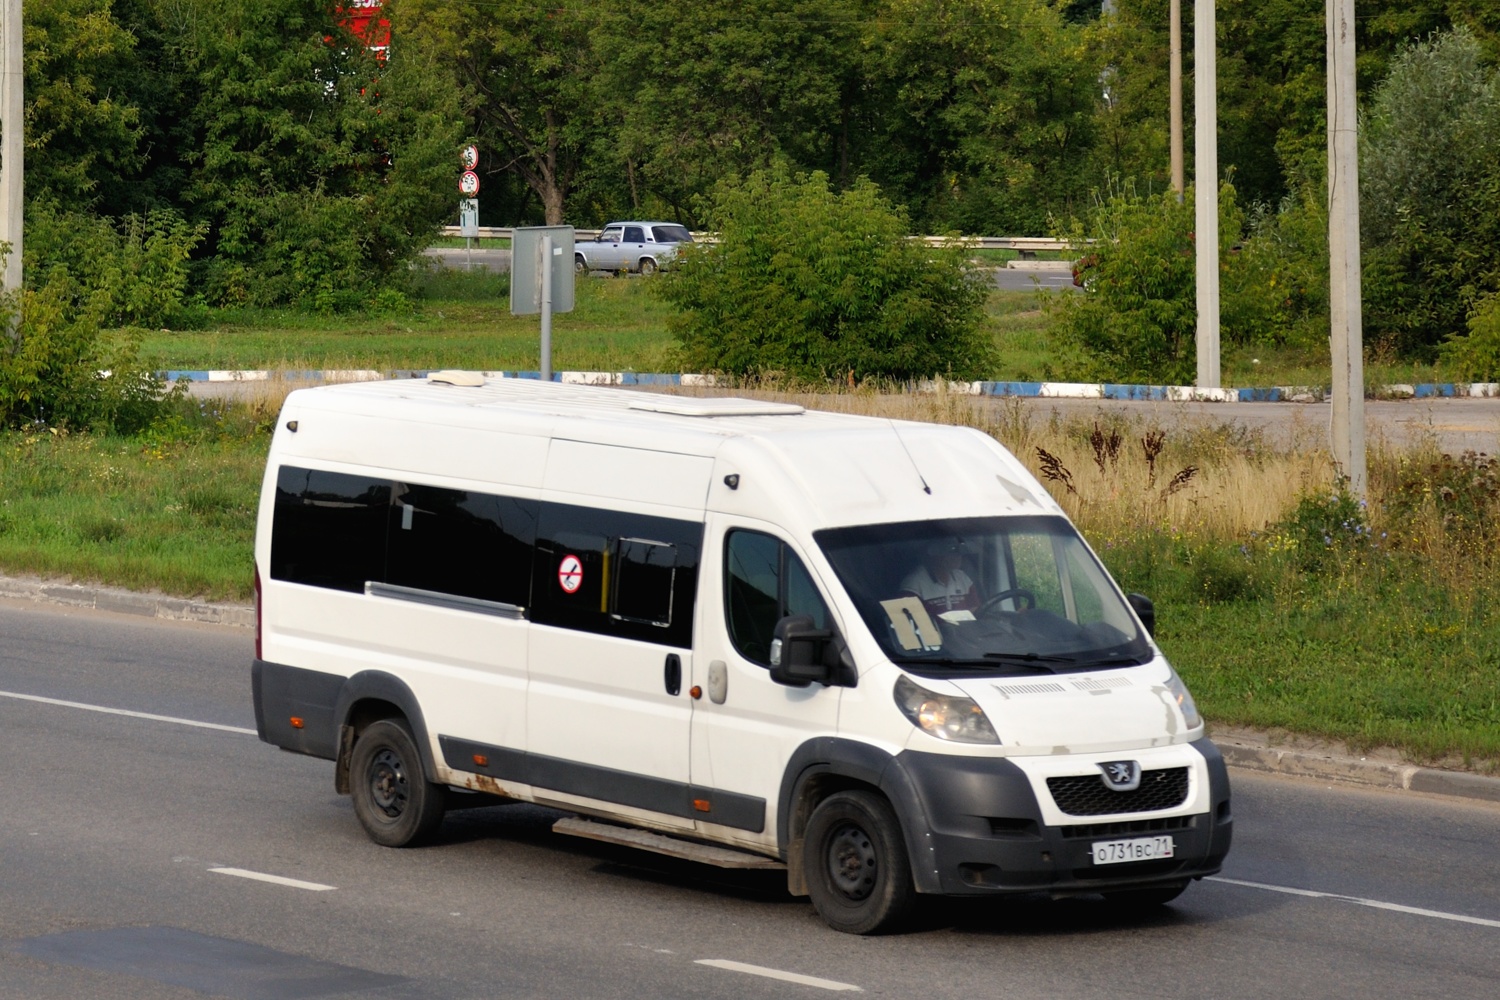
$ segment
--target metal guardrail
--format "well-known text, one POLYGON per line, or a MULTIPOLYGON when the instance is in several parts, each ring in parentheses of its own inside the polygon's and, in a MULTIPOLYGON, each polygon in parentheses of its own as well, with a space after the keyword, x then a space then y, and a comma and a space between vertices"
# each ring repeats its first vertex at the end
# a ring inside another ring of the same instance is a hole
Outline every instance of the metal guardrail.
MULTIPOLYGON (((962 237, 960 241, 970 243, 977 249, 1012 249, 1023 254, 1041 252, 1062 252, 1070 249, 1070 241, 1043 237, 962 237)), ((513 232, 513 227, 479 227, 477 231, 478 238, 511 239, 513 232)), ((939 246, 953 242, 952 238, 940 236, 914 237, 930 245, 939 246)), ((599 230, 575 229, 575 239, 580 240, 592 240, 599 234, 599 230)), ((463 235, 458 226, 442 227, 442 234, 449 237, 459 237, 463 235)), ((694 233, 694 238, 701 241, 712 237, 710 233, 694 233)))

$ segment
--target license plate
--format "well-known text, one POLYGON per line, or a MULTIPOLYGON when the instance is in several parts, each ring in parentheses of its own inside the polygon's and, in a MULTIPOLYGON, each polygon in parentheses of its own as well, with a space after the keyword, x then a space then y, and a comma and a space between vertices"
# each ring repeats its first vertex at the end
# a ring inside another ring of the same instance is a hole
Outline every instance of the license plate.
POLYGON ((1159 836, 1094 842, 1092 846, 1092 855, 1094 864, 1099 865, 1154 860, 1174 857, 1175 846, 1172 836, 1159 836))

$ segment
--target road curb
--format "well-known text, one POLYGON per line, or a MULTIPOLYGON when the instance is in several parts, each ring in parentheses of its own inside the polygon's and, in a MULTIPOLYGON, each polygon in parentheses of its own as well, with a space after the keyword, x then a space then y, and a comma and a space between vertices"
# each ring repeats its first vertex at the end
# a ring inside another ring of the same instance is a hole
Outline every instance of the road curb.
MULTIPOLYGON (((1421 793, 1488 802, 1500 802, 1500 778, 1471 773, 1341 755, 1325 751, 1272 746, 1240 733, 1210 734, 1228 766, 1235 769, 1319 780, 1354 786, 1421 793)), ((0 597, 153 618, 249 628, 254 626, 254 606, 196 600, 90 585, 63 583, 40 579, 0 577, 0 597)))
POLYGON ((1239 769, 1381 789, 1407 791, 1500 803, 1500 778, 1460 771, 1452 771, 1409 764, 1344 756, 1326 752, 1284 748, 1242 742, 1233 737, 1212 735, 1228 766, 1239 769))
POLYGON ((22 599, 71 607, 97 610, 152 618, 244 627, 254 627, 254 608, 249 606, 204 601, 112 588, 35 579, 0 577, 0 598, 22 599))

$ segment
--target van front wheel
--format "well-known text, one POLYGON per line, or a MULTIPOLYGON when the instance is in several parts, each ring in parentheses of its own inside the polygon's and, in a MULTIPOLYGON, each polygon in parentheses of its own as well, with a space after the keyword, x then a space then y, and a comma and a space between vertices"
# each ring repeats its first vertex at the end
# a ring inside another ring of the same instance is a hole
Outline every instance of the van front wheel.
POLYGON ((833 794, 817 806, 809 821, 804 841, 804 869, 813 906, 833 929, 847 933, 872 934, 896 928, 909 914, 916 898, 900 824, 889 804, 878 795, 863 791, 849 791, 833 794))
POLYGON ((415 742, 405 725, 396 720, 388 719, 372 723, 361 732, 355 743, 351 758, 350 774, 352 798, 356 815, 371 839, 382 846, 395 847, 414 846, 431 837, 441 827, 445 803, 444 790, 427 781, 415 742))

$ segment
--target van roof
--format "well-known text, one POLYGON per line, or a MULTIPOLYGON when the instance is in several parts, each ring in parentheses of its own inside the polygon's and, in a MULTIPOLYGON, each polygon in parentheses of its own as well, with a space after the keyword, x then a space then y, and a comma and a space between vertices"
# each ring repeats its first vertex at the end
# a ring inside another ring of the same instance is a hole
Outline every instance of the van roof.
MULTIPOLYGON (((439 373, 428 378, 334 385, 296 391, 287 398, 283 423, 293 418, 315 433, 284 436, 278 427, 277 441, 291 456, 311 447, 328 458, 348 461, 365 450, 350 438, 372 436, 382 443, 383 460, 413 470, 454 464, 436 457, 476 432, 584 443, 701 458, 717 470, 715 481, 735 472, 771 494, 759 501, 743 488, 721 499, 736 506, 755 503, 798 504, 819 524, 830 525, 998 513, 1059 513, 1056 503, 1014 457, 990 437, 974 429, 804 409, 799 405, 735 397, 698 397, 511 378, 472 378, 470 373, 439 373), (328 440, 315 430, 317 412, 330 415, 347 430, 328 440), (397 434, 392 420, 410 429, 423 424, 432 432, 397 434)), ((476 479, 509 477, 520 472, 499 456, 477 455, 469 448, 462 463, 476 479)))

